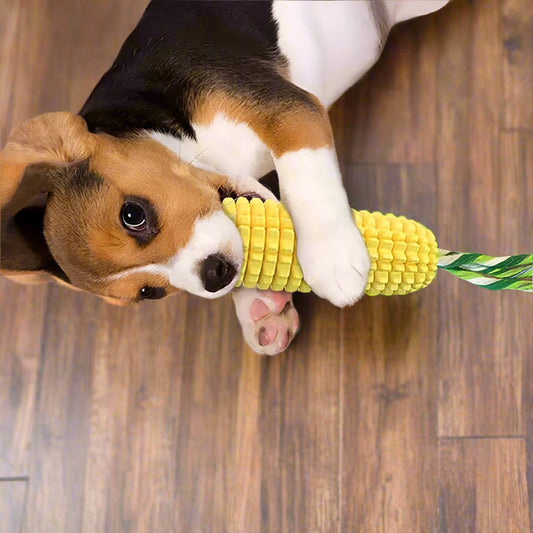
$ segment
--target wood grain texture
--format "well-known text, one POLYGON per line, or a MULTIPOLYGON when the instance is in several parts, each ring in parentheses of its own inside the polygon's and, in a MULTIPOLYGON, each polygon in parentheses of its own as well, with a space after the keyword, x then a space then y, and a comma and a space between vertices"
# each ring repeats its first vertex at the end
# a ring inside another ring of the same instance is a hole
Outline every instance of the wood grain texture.
POLYGON ((0 533, 22 533, 24 525, 23 521, 25 509, 27 485, 27 481, 19 478, 18 480, 0 481, 0 533))
POLYGON ((90 415, 89 393, 91 381, 90 358, 98 327, 94 318, 97 305, 102 305, 93 298, 87 299, 82 294, 57 287, 51 287, 45 321, 39 379, 37 388, 32 447, 32 459, 30 463, 30 479, 26 525, 28 531, 35 532, 55 531, 59 532, 79 531, 83 496, 82 489, 85 475, 84 461, 87 451, 87 421, 90 415))
POLYGON ((441 439, 439 446, 440 481, 439 486, 439 533, 488 532, 510 531, 508 532, 530 532, 525 471, 525 444, 523 439, 441 439))
POLYGON ((36 386, 38 376, 47 289, 43 287, 23 287, 0 279, 1 302, 0 309, 1 339, 0 360, 0 477, 28 476, 31 449, 36 386))
MULTIPOLYGON (((275 358, 257 357, 244 345, 230 298, 210 302, 183 295, 130 308, 115 308, 86 295, 51 286, 22 287, 0 279, 0 528, 29 533, 171 532, 182 533, 402 532, 529 531, 533 480, 533 312, 530 295, 484 292, 440 272, 434 284, 417 294, 399 298, 367 298, 350 310, 339 310, 311 295, 297 297, 303 329, 287 353, 275 358)), ((347 189, 354 207, 403 213, 433 228, 442 247, 502 254, 533 249, 533 181, 531 1, 527 0, 455 0, 445 11, 397 27, 378 65, 332 108, 332 122, 347 189)), ((38 112, 79 108, 144 9, 148 0, 0 0, 0 147, 12 127, 38 112)))
MULTIPOLYGON (((523 386, 523 406, 525 422, 527 457, 527 478, 529 499, 530 503, 529 508, 530 524, 533 524, 533 507, 531 503, 533 500, 533 359, 530 354, 533 354, 533 335, 530 331, 532 321, 531 314, 531 305, 525 308, 530 312, 530 317, 524 327, 531 333, 526 338, 525 354, 529 354, 525 359, 525 364, 523 386)), ((531 137, 526 137, 530 142, 520 142, 521 153, 525 155, 525 164, 520 168, 529 176, 533 176, 533 142, 531 142, 531 137)), ((532 247, 533 249, 533 215, 530 211, 529 224, 526 224, 527 230, 531 236, 532 247)), ((515 150, 517 144, 513 143, 515 150)), ((532 209, 531 203, 530 210, 532 209)))
POLYGON ((175 479, 179 422, 180 397, 183 361, 182 357, 185 335, 186 299, 164 302, 162 306, 148 305, 137 309, 100 307, 95 320, 100 326, 92 357, 91 413, 89 425, 84 486, 79 489, 84 497, 80 531, 135 531, 170 530, 174 520, 175 479), (150 327, 154 322, 158 322, 158 328, 150 327), (123 330, 127 335, 117 334, 123 330))
MULTIPOLYGON (((45 287, 25 287, 0 279, 0 336, 1 340, 0 359, 0 477, 24 476, 28 474, 35 394, 42 340, 42 330, 47 291, 45 287)), ((38 39, 23 40, 20 33, 28 7, 25 2, 15 0, 11 2, 0 2, 0 118, 0 136, 2 145, 12 127, 21 119, 34 113, 30 88, 21 82, 23 67, 21 57, 37 47, 38 39)), ((44 85, 43 77, 36 71, 28 74, 28 80, 35 86, 44 85)), ((38 33, 38 27, 32 28, 38 33)))
POLYGON ((13 97, 15 76, 18 59, 19 44, 18 39, 18 30, 20 23, 20 18, 22 10, 22 0, 15 0, 9 3, 5 2, 0 2, 0 35, 2 35, 0 42, 0 55, 2 66, 0 70, 0 115, 3 119, 0 125, 0 134, 4 139, 8 135, 11 125, 11 111, 13 103, 13 97))
MULTIPOLYGON (((342 455, 341 484, 343 511, 340 531, 434 531, 436 524, 435 510, 437 501, 436 415, 436 353, 434 349, 437 337, 437 286, 431 286, 417 294, 389 299, 367 298, 354 308, 343 311, 342 337, 344 345, 341 374, 342 378, 341 406, 343 412, 341 437, 342 455), (422 448, 426 451, 421 457, 412 451, 422 448)), ((374 166, 368 167, 351 166, 345 173, 355 185, 349 188, 351 197, 364 198, 368 208, 403 213, 436 228, 436 174, 433 165, 409 166, 374 166)))
POLYGON ((339 455, 339 431, 340 417, 339 408, 341 340, 339 328, 341 311, 312 296, 303 299, 302 304, 308 306, 304 313, 303 326, 310 334, 299 340, 297 356, 288 358, 282 374, 283 384, 282 392, 280 473, 282 510, 281 523, 282 531, 337 531, 340 518, 339 483, 340 470, 339 455))
MULTIPOLYGON (((531 175, 527 175, 524 168, 513 171, 512 165, 525 165, 521 155, 514 162, 507 160, 509 140, 501 130, 500 115, 502 78, 501 65, 493 59, 501 56, 499 11, 489 2, 463 2, 449 7, 457 13, 456 24, 441 26, 442 52, 439 56, 439 85, 437 102, 440 119, 438 127, 437 158, 439 173, 439 241, 444 248, 459 251, 480 251, 493 255, 503 255, 527 251, 532 243, 527 228, 531 213, 527 191, 531 189, 531 175)), ((506 435, 523 434, 521 402, 522 369, 525 345, 529 336, 526 325, 531 319, 527 304, 528 296, 523 294, 507 294, 482 291, 446 276, 440 277, 439 339, 439 435, 506 435)))
POLYGON ((503 83, 502 91, 503 97, 501 123, 504 128, 519 128, 532 130, 533 118, 533 99, 532 95, 533 81, 533 23, 533 3, 520 0, 504 0, 500 3, 501 17, 501 27, 503 47, 502 51, 503 83))

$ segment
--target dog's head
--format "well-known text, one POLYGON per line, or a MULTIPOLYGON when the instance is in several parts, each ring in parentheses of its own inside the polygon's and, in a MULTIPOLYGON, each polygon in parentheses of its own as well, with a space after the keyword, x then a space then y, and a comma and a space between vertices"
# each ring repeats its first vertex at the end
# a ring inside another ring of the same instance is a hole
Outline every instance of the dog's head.
POLYGON ((242 246, 238 231, 222 211, 219 190, 226 185, 223 176, 202 170, 182 162, 171 152, 157 142, 145 137, 122 139, 89 132, 83 118, 70 113, 52 113, 39 116, 26 122, 13 133, 0 157, 1 254, 0 272, 19 281, 44 281, 52 277, 61 282, 98 295, 118 304, 158 298, 182 289, 201 296, 213 298, 229 292, 236 281, 242 262, 242 246))

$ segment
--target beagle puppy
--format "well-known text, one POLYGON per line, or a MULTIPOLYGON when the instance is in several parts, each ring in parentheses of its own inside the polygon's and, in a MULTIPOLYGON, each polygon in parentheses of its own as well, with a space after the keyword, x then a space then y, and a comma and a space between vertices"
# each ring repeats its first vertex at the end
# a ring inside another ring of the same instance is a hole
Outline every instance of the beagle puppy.
MULTIPOLYGON (((315 293, 338 306, 353 305, 363 294, 370 262, 363 240, 353 223, 336 156, 327 108, 377 61, 390 29, 397 22, 439 10, 448 0, 290 1, 151 1, 139 23, 78 114, 63 112, 40 115, 15 129, 0 156, 1 274, 25 282, 52 280, 101 296, 114 304, 161 298, 181 290, 212 299, 233 290, 243 259, 239 233, 220 208, 224 196, 273 196, 258 180, 273 168, 278 172, 281 197, 293 219, 298 237, 299 259, 306 279, 315 293)), ((232 292, 246 342, 258 353, 273 354, 285 350, 298 329, 298 316, 289 293, 241 289, 232 292)))

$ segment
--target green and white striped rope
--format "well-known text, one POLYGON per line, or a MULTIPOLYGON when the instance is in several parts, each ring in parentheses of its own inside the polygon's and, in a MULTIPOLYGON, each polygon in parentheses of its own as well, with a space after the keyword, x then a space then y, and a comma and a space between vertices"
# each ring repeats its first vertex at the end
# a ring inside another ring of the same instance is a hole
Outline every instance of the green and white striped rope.
POLYGON ((508 289, 529 292, 533 292, 533 254, 524 254, 498 257, 494 257, 481 254, 465 253, 460 253, 439 249, 438 267, 458 277, 476 285, 492 290, 508 289))

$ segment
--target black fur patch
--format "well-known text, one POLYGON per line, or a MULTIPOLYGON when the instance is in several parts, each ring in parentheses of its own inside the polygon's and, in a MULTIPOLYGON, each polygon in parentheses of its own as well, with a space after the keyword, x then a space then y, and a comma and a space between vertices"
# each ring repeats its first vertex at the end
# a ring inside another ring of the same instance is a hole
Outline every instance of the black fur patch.
POLYGON ((66 171, 70 188, 75 191, 82 192, 91 189, 99 189, 104 185, 104 181, 96 172, 89 170, 89 159, 68 167, 66 171))
POLYGON ((44 220, 45 206, 35 205, 21 210, 3 227, 1 253, 1 268, 11 271, 44 271, 67 282, 69 281, 66 275, 56 262, 50 252, 44 236, 44 220))
MULTIPOLYGON (((180 137, 195 137, 191 122, 192 113, 199 94, 216 88, 240 92, 257 99, 261 98, 273 77, 277 78, 277 68, 285 63, 277 45, 277 27, 272 15, 272 1, 185 1, 155 0, 150 3, 138 25, 125 42, 110 70, 101 79, 80 112, 92 132, 103 132, 117 136, 125 136, 137 130, 154 130, 180 137)), ((283 94, 284 87, 282 83, 271 91, 281 99, 291 97, 283 94)))

